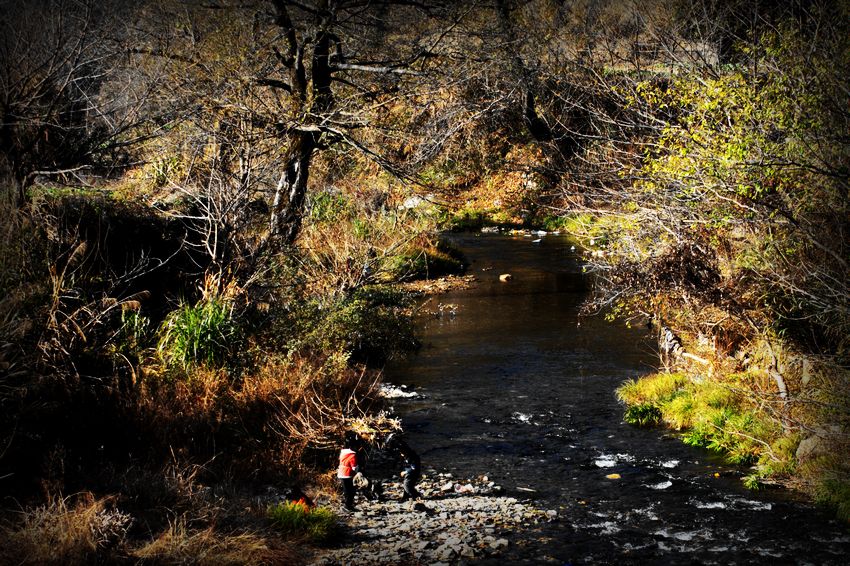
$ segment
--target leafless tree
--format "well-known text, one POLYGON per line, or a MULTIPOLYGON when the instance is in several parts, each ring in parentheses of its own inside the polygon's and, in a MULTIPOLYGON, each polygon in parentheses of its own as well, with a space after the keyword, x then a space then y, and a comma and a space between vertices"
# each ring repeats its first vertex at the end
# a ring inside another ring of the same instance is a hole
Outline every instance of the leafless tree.
POLYGON ((132 11, 130 3, 118 2, 104 3, 87 0, 45 0, 37 2, 3 1, 0 5, 0 152, 0 166, 19 186, 19 201, 25 201, 27 187, 39 176, 81 180, 87 174, 110 171, 126 157, 124 150, 138 141, 133 130, 141 123, 145 85, 120 81, 126 50, 126 25, 132 11))

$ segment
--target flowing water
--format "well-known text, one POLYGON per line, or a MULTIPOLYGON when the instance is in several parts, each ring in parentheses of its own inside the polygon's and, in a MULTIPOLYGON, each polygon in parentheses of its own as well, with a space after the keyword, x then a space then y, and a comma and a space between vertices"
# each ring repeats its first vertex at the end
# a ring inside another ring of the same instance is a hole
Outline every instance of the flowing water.
POLYGON ((668 430, 635 428, 622 422, 623 409, 613 393, 622 381, 650 372, 657 361, 649 331, 605 322, 601 317, 578 318, 578 309, 587 292, 578 257, 564 238, 547 236, 537 243, 520 236, 466 234, 449 236, 466 255, 479 282, 474 288, 436 297, 425 307, 442 314, 423 317, 418 329, 424 346, 418 354, 387 367, 384 381, 405 386, 417 396, 395 400, 395 410, 403 419, 411 444, 420 451, 424 466, 466 477, 486 475, 518 498, 533 498, 540 508, 558 510, 559 521, 513 534, 511 547, 498 563, 619 564, 850 564, 850 532, 826 513, 783 490, 748 491, 740 483, 741 470, 704 451, 686 446, 668 430), (512 281, 499 282, 501 273, 512 273, 512 281))

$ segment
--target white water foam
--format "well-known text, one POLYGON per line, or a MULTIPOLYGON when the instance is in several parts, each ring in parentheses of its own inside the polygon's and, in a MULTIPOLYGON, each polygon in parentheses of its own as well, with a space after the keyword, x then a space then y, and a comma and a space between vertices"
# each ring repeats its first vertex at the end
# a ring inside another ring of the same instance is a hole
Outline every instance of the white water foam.
POLYGON ((661 529, 651 534, 658 536, 661 536, 665 538, 686 542, 690 542, 696 538, 705 539, 710 539, 710 532, 705 530, 701 531, 681 531, 673 532, 666 529, 661 529))
POLYGON ((627 551, 632 551, 644 549, 649 547, 652 544, 636 545, 627 542, 622 545, 621 544, 621 548, 627 551))
POLYGON ((515 412, 511 415, 513 419, 523 423, 529 424, 533 424, 531 420, 533 415, 519 412, 515 412))
POLYGON ((614 455, 606 454, 602 454, 593 462, 597 467, 604 468, 612 467, 621 462, 632 462, 635 460, 634 455, 619 453, 614 455))
POLYGON ((723 509, 728 508, 726 504, 722 502, 693 502, 694 506, 700 509, 723 509))
POLYGON ((850 543, 850 536, 840 536, 833 538, 827 538, 815 535, 812 535, 811 538, 814 541, 824 543, 850 543))
POLYGON ((389 384, 382 384, 380 387, 380 394, 382 397, 391 399, 398 398, 409 398, 420 397, 420 395, 414 391, 407 391, 406 385, 396 386, 389 384))
POLYGON ((665 481, 655 484, 643 484, 648 488, 656 490, 663 490, 668 488, 673 485, 672 481, 665 481))
POLYGON ((651 506, 644 509, 637 509, 633 512, 637 515, 643 516, 650 520, 654 521, 659 520, 658 516, 654 511, 653 507, 651 506))
POLYGON ((769 502, 764 502, 746 499, 736 498, 732 500, 736 507, 757 511, 769 511, 773 509, 773 504, 769 502))

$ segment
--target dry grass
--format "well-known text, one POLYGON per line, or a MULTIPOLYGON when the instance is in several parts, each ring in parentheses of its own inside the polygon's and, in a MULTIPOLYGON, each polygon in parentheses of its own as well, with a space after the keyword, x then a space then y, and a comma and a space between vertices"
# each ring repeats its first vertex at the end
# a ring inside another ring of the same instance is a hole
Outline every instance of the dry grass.
POLYGON ((123 544, 131 517, 111 507, 111 499, 96 499, 90 493, 72 498, 56 498, 46 505, 21 511, 20 521, 4 525, 0 534, 4 542, 0 546, 0 562, 7 564, 90 564, 98 554, 102 555, 123 544))
POLYGON ((130 516, 113 507, 110 498, 96 499, 89 494, 76 497, 76 503, 71 503, 69 498, 58 498, 46 505, 21 511, 19 520, 3 526, 0 535, 0 564, 37 565, 47 564, 78 565, 97 563, 116 563, 126 561, 136 563, 216 565, 257 564, 296 564, 304 562, 293 547, 274 537, 270 539, 260 528, 253 532, 221 533, 213 526, 198 528, 189 527, 199 518, 185 514, 174 520, 153 540, 132 544, 125 538, 131 523, 130 516))
POLYGON ((345 212, 323 221, 313 220, 305 225, 299 244, 303 254, 300 269, 304 277, 309 283, 309 294, 327 300, 335 300, 355 288, 391 279, 394 259, 404 254, 414 240, 422 234, 436 229, 436 218, 416 211, 400 211, 396 212, 363 212, 366 218, 354 217, 345 212))
POLYGON ((378 423, 384 416, 369 417, 369 412, 381 404, 377 392, 378 373, 371 370, 349 367, 346 356, 338 354, 324 358, 295 356, 288 359, 272 356, 251 372, 235 377, 222 370, 195 368, 186 379, 148 375, 142 380, 137 419, 150 446, 159 446, 160 452, 172 445, 180 458, 211 463, 213 468, 252 473, 301 474, 308 471, 301 459, 305 449, 327 449, 336 446, 343 431, 356 420, 378 423))
POLYGON ((191 529, 185 516, 172 521, 170 526, 154 540, 133 551, 132 556, 145 562, 173 564, 211 565, 272 564, 295 564, 301 561, 292 548, 276 547, 263 535, 249 532, 226 534, 218 533, 214 527, 199 529, 191 529))

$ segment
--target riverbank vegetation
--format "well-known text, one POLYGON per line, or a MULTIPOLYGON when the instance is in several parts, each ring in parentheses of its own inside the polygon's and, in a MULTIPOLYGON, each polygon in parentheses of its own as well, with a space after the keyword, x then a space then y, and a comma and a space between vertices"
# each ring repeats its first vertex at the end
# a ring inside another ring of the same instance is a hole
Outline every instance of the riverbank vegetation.
POLYGON ((52 1, 37 3, 4 2, 0 54, 0 406, 0 491, 4 495, 3 560, 38 563, 47 555, 64 562, 213 560, 264 562, 301 560, 294 537, 277 530, 268 514, 297 485, 327 495, 335 442, 347 426, 367 431, 398 426, 380 410, 379 369, 389 357, 416 349, 406 297, 396 283, 461 271, 464 260, 438 240, 437 230, 501 225, 566 231, 582 243, 597 286, 587 309, 655 325, 661 339, 661 373, 620 389, 630 419, 643 425, 661 421, 687 432, 686 441, 726 452, 737 462, 753 465, 752 487, 780 480, 803 489, 850 517, 847 249, 848 94, 847 6, 843 3, 799 2, 781 6, 653 1, 643 3, 457 2, 198 2, 170 0, 101 3, 52 1))

